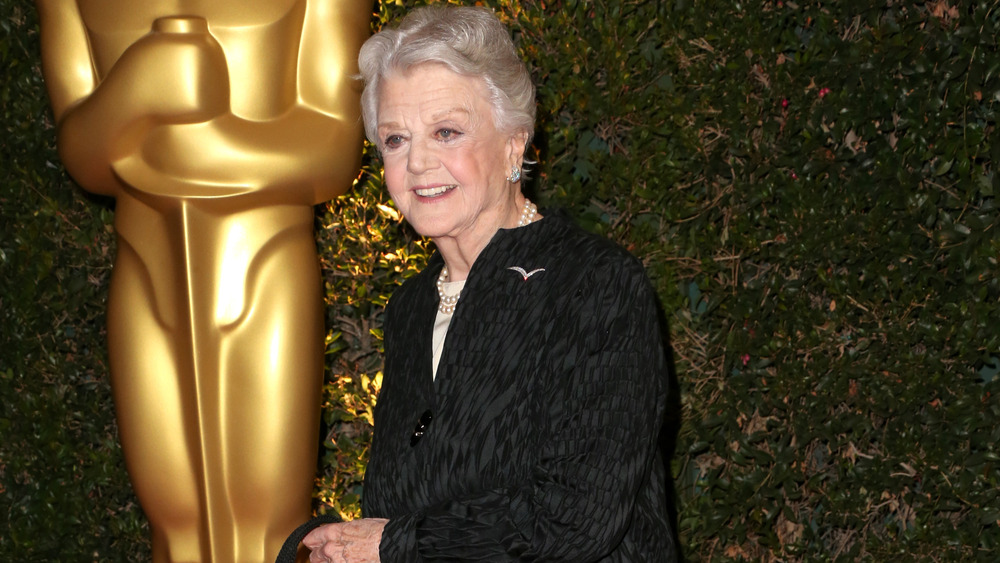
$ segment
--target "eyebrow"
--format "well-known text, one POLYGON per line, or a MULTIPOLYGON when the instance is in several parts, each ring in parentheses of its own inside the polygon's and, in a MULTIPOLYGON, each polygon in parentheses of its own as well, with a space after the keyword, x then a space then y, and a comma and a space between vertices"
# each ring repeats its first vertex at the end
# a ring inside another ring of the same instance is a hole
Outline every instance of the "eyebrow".
POLYGON ((472 113, 468 109, 461 107, 455 107, 436 113, 431 116, 432 121, 438 121, 446 119, 457 113, 466 115, 471 117, 472 113))
MULTIPOLYGON (((431 115, 430 120, 434 122, 445 120, 456 114, 461 114, 467 117, 471 120, 473 114, 474 113, 463 107, 457 106, 431 115)), ((394 122, 382 122, 377 125, 377 130, 390 129, 395 129, 401 127, 400 123, 394 122)))

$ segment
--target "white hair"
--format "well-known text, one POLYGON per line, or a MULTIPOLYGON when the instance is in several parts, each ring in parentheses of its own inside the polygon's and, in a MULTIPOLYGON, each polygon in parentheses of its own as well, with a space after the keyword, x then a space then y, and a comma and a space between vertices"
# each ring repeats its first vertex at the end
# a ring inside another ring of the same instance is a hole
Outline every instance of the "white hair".
POLYGON ((496 129, 506 133, 526 132, 530 141, 534 131, 535 109, 535 91, 527 67, 517 54, 507 29, 488 8, 478 7, 438 6, 420 7, 409 13, 396 29, 384 29, 368 39, 362 47, 359 56, 359 67, 365 84, 361 100, 363 118, 368 139, 377 146, 382 146, 377 136, 379 86, 389 73, 405 71, 420 64, 440 63, 455 73, 482 79, 488 88, 496 129))

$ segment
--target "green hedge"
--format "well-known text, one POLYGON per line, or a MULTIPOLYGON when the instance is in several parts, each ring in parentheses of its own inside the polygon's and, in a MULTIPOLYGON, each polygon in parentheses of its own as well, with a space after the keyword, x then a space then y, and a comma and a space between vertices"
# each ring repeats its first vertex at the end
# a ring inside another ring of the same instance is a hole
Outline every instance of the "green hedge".
POLYGON ((55 152, 51 118, 38 65, 37 21, 33 5, 25 1, 0 0, 0 73, 0 100, 3 120, 0 243, 0 531, 0 561, 141 561, 149 558, 146 523, 129 486, 115 428, 104 348, 104 310, 114 245, 110 202, 89 199, 70 185, 55 152))
MULTIPOLYGON (((689 560, 992 560, 1000 546, 1000 382, 1000 240, 997 111, 1000 100, 1000 6, 995 2, 820 2, 488 0, 510 27, 538 83, 539 117, 530 194, 543 205, 567 207, 585 227, 619 241, 643 260, 657 288, 670 326, 682 407, 674 462, 681 543, 689 560)), ((40 75, 35 12, 27 0, 0 0, 3 124, 2 239, 0 243, 0 525, 0 559, 26 561, 142 560, 148 557, 147 529, 127 483, 115 430, 103 348, 104 302, 114 249, 111 202, 89 198, 73 186, 58 163, 40 75)), ((384 193, 377 160, 370 155, 355 191, 317 210, 317 233, 328 291, 328 377, 324 449, 316 491, 318 509, 355 515, 381 367, 381 308, 394 287, 424 263, 430 247, 407 230, 384 193)), ((398 19, 412 3, 383 3, 374 24, 398 19)))

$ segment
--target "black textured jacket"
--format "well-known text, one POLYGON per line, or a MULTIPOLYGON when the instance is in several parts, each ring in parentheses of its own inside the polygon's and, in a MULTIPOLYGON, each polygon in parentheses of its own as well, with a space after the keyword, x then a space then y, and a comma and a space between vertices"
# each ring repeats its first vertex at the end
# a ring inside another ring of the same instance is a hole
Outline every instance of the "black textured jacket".
POLYGON ((558 213, 524 227, 499 231, 475 261, 449 327, 436 379, 432 379, 432 331, 438 300, 435 283, 443 262, 436 254, 426 269, 397 290, 387 307, 385 326, 386 366, 375 414, 375 436, 364 485, 363 515, 388 519, 380 547, 382 562, 453 561, 675 561, 666 505, 667 470, 656 444, 664 415, 668 376, 653 293, 639 261, 609 241, 584 232, 558 213))

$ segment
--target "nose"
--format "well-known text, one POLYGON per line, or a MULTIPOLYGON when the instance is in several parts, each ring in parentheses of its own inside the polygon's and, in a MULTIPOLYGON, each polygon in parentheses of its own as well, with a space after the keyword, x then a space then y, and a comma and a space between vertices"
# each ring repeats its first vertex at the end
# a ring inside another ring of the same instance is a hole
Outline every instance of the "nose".
POLYGON ((411 141, 407 157, 407 171, 415 175, 421 174, 436 167, 437 163, 437 159, 433 147, 429 146, 429 141, 425 140, 417 140, 415 139, 411 141))

